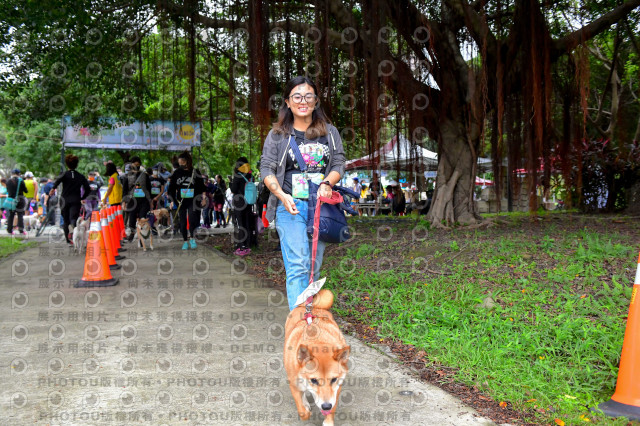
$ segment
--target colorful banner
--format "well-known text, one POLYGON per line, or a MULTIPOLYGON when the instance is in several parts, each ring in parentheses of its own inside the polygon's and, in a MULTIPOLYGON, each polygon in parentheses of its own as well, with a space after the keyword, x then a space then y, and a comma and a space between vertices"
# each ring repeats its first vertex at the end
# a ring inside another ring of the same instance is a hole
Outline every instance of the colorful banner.
POLYGON ((72 147, 102 149, 131 150, 159 150, 180 151, 201 145, 201 130, 199 121, 195 123, 184 121, 176 122, 168 121, 136 122, 129 124, 111 119, 104 119, 104 127, 98 130, 71 124, 71 117, 66 116, 63 120, 64 131, 63 136, 63 143, 65 147, 72 147))

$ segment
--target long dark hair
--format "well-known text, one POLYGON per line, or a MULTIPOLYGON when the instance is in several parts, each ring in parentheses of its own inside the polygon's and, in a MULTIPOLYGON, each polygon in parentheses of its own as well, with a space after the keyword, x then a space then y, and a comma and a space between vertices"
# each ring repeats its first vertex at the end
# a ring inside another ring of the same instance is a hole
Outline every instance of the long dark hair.
POLYGON ((108 162, 106 165, 105 175, 108 177, 110 177, 115 173, 117 173, 117 169, 115 164, 112 162, 108 162))
MULTIPOLYGON (((294 117, 290 109, 284 101, 288 99, 293 89, 297 86, 305 83, 313 88, 315 94, 318 96, 318 91, 314 82, 308 78, 303 76, 297 76, 290 80, 286 85, 283 91, 283 101, 279 111, 278 121, 273 126, 273 131, 277 134, 287 135, 291 133, 293 127, 294 117)), ((319 96, 316 102, 315 108, 312 113, 312 121, 305 133, 305 137, 309 139, 314 139, 320 136, 324 136, 328 133, 326 124, 332 124, 321 106, 319 96)))

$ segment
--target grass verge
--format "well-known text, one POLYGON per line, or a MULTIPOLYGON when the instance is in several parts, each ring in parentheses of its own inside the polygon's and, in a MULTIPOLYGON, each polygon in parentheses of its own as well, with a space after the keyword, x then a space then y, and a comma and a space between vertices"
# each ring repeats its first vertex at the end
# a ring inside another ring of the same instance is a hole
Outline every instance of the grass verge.
POLYGON ((570 214, 557 214, 539 218, 502 216, 500 226, 486 230, 429 231, 427 224, 411 220, 383 223, 359 219, 354 223, 359 235, 357 239, 327 252, 323 269, 330 275, 326 285, 337 295, 335 309, 338 314, 375 328, 380 338, 398 340, 423 350, 429 362, 455 369, 455 379, 484 392, 499 401, 530 414, 533 423, 627 425, 623 419, 617 421, 589 412, 588 408, 609 399, 614 391, 637 257, 638 227, 630 221, 604 217, 601 221, 570 214), (616 230, 619 221, 625 225, 616 230))
POLYGON ((25 250, 30 247, 37 245, 37 242, 31 241, 25 241, 20 239, 8 238, 0 238, 0 259, 4 258, 12 254, 25 250))

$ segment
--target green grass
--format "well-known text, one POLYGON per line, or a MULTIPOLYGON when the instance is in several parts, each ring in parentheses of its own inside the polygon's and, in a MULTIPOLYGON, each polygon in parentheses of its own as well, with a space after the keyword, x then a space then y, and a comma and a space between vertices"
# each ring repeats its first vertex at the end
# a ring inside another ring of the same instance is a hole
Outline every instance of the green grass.
POLYGON ((24 242, 21 240, 7 237, 5 238, 0 238, 0 259, 8 256, 14 253, 19 252, 35 245, 38 243, 32 241, 30 242, 28 241, 24 242))
POLYGON ((515 408, 531 411, 535 422, 552 423, 557 418, 568 424, 627 424, 588 412, 587 408, 609 399, 614 391, 637 257, 637 242, 633 236, 584 230, 560 232, 552 225, 537 235, 515 229, 507 235, 493 236, 492 231, 452 232, 447 242, 429 238, 419 247, 408 248, 400 242, 366 242, 352 244, 345 254, 327 255, 328 285, 337 294, 335 309, 337 313, 376 327, 380 337, 397 339, 424 350, 431 361, 457 369, 456 379, 482 390, 498 401, 509 401, 515 408), (432 268, 449 271, 451 276, 416 272, 410 265, 421 252, 434 254, 430 259, 432 268), (374 263, 384 256, 405 259, 392 270, 378 271, 374 263), (478 306, 489 296, 496 302, 492 309, 478 306), (339 266, 344 257, 355 260, 355 268, 339 266), (446 258, 465 253, 448 264, 446 258))

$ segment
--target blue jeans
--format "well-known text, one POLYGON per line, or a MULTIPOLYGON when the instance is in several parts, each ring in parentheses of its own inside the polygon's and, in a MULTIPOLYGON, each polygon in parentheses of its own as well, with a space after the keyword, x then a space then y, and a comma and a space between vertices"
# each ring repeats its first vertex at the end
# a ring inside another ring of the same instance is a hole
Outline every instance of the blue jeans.
MULTIPOLYGON (((308 211, 307 200, 294 199, 299 213, 295 215, 288 213, 282 203, 278 202, 276 213, 276 228, 279 235, 284 264, 286 272, 286 283, 287 295, 290 311, 296 307, 295 302, 298 297, 306 288, 309 284, 311 264, 312 238, 307 232, 307 227, 306 223, 308 211)), ((314 281, 320 279, 319 272, 322 262, 326 242, 318 241, 314 272, 314 281)))

